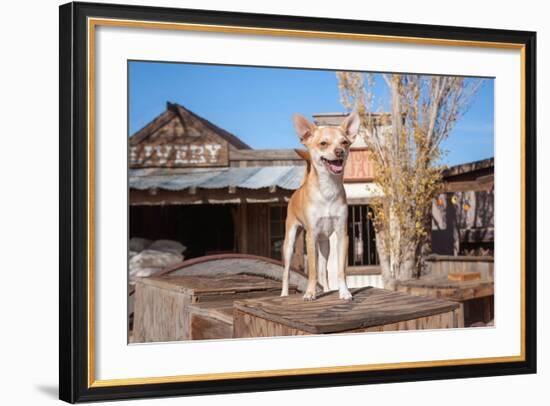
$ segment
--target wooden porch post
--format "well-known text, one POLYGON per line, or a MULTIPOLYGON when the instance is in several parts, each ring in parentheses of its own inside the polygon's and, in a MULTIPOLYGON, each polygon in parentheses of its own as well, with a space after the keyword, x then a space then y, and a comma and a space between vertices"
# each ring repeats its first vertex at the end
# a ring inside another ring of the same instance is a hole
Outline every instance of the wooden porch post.
POLYGON ((239 234, 239 252, 244 254, 248 253, 248 245, 247 240, 248 242, 247 229, 247 203, 245 199, 242 199, 238 212, 239 224, 238 228, 239 234))

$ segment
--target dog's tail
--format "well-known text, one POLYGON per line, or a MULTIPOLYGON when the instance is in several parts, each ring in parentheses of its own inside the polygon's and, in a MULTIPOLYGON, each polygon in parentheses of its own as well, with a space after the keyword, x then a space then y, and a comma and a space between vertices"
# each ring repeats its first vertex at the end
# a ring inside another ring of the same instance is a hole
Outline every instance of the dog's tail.
POLYGON ((300 186, 303 185, 311 169, 311 158, 310 154, 307 150, 299 149, 295 149, 295 151, 300 157, 306 161, 306 168, 302 182, 300 186))

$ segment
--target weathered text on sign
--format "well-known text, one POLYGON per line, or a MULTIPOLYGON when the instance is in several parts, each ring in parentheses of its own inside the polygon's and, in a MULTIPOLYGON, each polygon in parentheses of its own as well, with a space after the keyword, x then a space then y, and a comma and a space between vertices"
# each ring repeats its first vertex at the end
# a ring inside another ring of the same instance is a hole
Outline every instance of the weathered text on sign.
POLYGON ((351 150, 347 160, 344 172, 344 181, 353 182, 365 182, 372 181, 375 177, 375 170, 374 163, 370 158, 370 152, 365 148, 360 148, 362 149, 351 150))
POLYGON ((175 167, 198 166, 224 166, 228 164, 228 158, 227 145, 213 142, 213 143, 196 144, 192 143, 186 144, 140 145, 130 146, 130 164, 133 166, 166 166, 175 167))

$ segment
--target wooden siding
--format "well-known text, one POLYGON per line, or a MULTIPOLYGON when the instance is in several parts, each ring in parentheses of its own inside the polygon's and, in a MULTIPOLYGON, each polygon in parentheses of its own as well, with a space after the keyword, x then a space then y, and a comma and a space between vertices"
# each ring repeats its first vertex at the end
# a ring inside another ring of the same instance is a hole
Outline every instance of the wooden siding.
POLYGON ((269 224, 269 209, 268 205, 262 204, 248 204, 246 210, 245 209, 246 222, 243 226, 246 231, 246 235, 248 239, 246 246, 246 254, 256 255, 270 257, 269 224))
POLYGON ((472 272, 479 272, 481 279, 488 280, 486 279, 492 280, 494 277, 494 257, 472 256, 461 256, 439 255, 433 255, 426 258, 427 274, 433 277, 440 277, 445 278, 449 273, 472 272))
POLYGON ((169 120, 146 135, 130 140, 130 164, 132 168, 147 167, 208 167, 227 166, 229 161, 228 143, 216 133, 203 125, 200 121, 188 120, 184 123, 178 115, 173 115, 169 120))

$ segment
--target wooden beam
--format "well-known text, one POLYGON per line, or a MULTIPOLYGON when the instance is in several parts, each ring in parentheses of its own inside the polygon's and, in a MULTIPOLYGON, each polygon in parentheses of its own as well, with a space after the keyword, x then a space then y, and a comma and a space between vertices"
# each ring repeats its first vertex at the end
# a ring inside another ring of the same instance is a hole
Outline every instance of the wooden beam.
POLYGON ((151 195, 148 190, 142 190, 130 189, 130 205, 170 205, 193 204, 206 204, 210 201, 223 202, 225 201, 230 202, 242 202, 257 203, 274 202, 274 199, 282 203, 286 202, 292 191, 278 188, 276 193, 270 193, 268 188, 253 190, 237 188, 235 194, 229 194, 227 188, 221 189, 194 189, 196 190, 188 189, 180 191, 173 191, 158 189, 155 195, 151 195))
POLYGON ((279 160, 288 161, 286 160, 296 161, 296 165, 305 165, 305 161, 300 157, 297 154, 293 149, 275 149, 253 150, 255 149, 245 150, 242 149, 238 150, 230 150, 230 161, 248 161, 279 160))
POLYGON ((490 191, 494 189, 494 183, 489 181, 490 182, 466 181, 461 181, 459 182, 450 182, 444 183, 443 188, 443 192, 452 192, 475 191, 490 191))
POLYGON ((247 222, 248 224, 247 218, 248 206, 246 201, 239 206, 239 240, 240 238, 239 245, 239 252, 244 254, 248 253, 248 243, 247 222))

